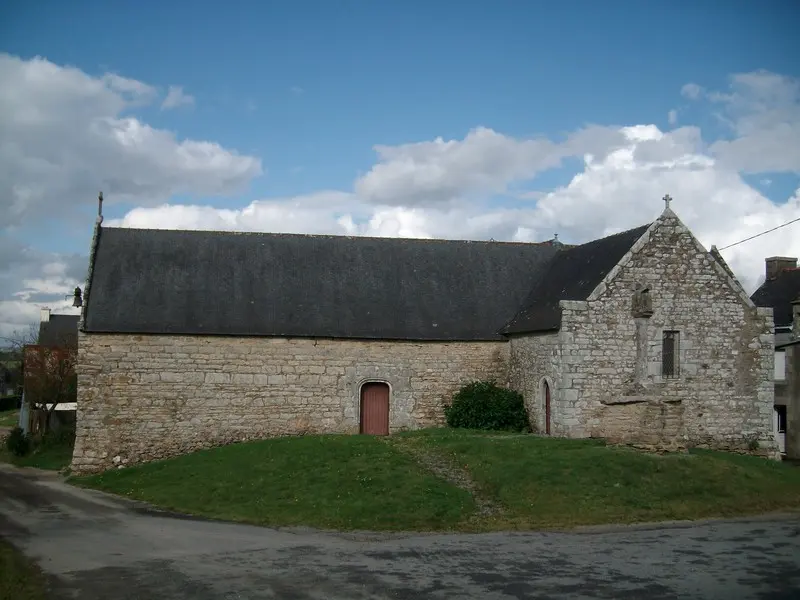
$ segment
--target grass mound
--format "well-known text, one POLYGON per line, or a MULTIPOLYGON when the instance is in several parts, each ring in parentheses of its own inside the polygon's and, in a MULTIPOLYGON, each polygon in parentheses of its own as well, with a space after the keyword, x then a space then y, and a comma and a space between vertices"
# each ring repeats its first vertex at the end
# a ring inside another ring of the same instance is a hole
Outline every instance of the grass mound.
POLYGON ((496 433, 431 430, 422 438, 428 447, 451 457, 466 467, 482 490, 507 508, 510 518, 507 527, 539 528, 597 524, 728 517, 800 508, 800 468, 761 458, 705 450, 663 455, 650 454, 623 447, 608 446, 601 440, 577 440, 496 433))
POLYGON ((415 529, 445 529, 454 526, 473 510, 473 502, 468 492, 440 480, 376 437, 328 435, 272 439, 228 446, 126 469, 73 479, 76 483, 146 501, 170 509, 206 516, 272 526, 302 525, 322 528, 392 530, 415 529))
POLYGON ((602 441, 557 439, 521 434, 463 430, 435 429, 383 438, 336 435, 283 438, 232 445, 163 461, 70 480, 77 484, 124 495, 177 511, 218 518, 275 526, 301 525, 322 528, 374 530, 453 530, 528 529, 597 524, 739 516, 800 508, 800 468, 764 459, 706 451, 660 456, 605 445, 602 441), (475 512, 476 501, 497 510, 475 512))

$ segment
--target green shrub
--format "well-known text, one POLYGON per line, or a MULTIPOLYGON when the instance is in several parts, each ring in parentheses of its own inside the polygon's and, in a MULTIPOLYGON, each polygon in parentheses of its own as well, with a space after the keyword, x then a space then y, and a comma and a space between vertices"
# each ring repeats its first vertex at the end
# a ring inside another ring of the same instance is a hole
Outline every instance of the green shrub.
POLYGON ((30 438, 26 435, 21 428, 15 426, 11 431, 6 440, 6 448, 12 455, 19 456, 25 456, 30 452, 31 446, 30 438))
POLYGON ((528 417, 521 393, 499 386, 493 381, 479 381, 465 385, 454 395, 452 404, 445 407, 445 414, 448 426, 454 428, 463 428, 487 430, 530 431, 528 417))

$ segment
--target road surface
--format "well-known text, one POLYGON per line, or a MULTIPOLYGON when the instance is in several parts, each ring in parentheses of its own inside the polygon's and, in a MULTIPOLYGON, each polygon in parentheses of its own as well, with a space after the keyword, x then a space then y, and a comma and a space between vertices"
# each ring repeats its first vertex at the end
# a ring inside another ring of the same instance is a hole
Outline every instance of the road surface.
POLYGON ((486 599, 561 598, 657 599, 692 598, 707 600, 800 598, 800 516, 653 527, 603 528, 567 533, 505 533, 474 535, 424 535, 344 534, 256 527, 165 515, 141 505, 96 492, 76 489, 61 482, 57 476, 0 465, 0 535, 38 561, 52 581, 53 598, 170 600, 341 599, 373 599, 476 598, 486 599))

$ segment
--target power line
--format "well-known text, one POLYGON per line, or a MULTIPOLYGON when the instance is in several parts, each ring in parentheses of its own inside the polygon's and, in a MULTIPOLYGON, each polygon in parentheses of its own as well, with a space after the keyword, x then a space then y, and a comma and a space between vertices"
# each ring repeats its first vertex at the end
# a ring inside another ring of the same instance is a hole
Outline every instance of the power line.
POLYGON ((720 251, 727 249, 745 242, 756 238, 784 227, 789 225, 795 222, 800 221, 800 217, 799 217, 773 228, 749 237, 736 242, 727 246, 717 249, 720 251))

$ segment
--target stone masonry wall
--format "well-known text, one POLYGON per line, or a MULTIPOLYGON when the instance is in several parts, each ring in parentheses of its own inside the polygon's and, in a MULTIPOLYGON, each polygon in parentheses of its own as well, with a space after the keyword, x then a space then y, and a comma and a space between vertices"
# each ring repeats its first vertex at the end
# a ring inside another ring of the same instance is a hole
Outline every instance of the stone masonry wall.
POLYGON ((558 333, 537 334, 513 336, 510 341, 509 382, 511 387, 522 394, 527 408, 530 424, 533 432, 546 432, 544 399, 542 382, 546 377, 551 389, 551 433, 558 433, 562 415, 558 412, 557 392, 559 387, 553 384, 560 380, 560 346, 558 333))
POLYGON ((443 405, 462 384, 475 379, 493 378, 507 382, 508 344, 504 342, 403 342, 195 336, 79 334, 77 423, 78 428, 72 467, 76 472, 94 472, 120 464, 134 464, 237 441, 303 433, 355 433, 359 432, 360 386, 366 381, 386 381, 390 386, 390 432, 443 424, 443 405))
POLYGON ((665 420, 655 420, 667 436, 659 442, 746 451, 758 440, 762 452, 775 455, 772 428, 774 342, 770 310, 749 306, 744 292, 705 251, 669 209, 586 301, 562 302, 562 388, 558 396, 568 436, 620 437, 620 420, 629 423, 628 439, 652 438, 652 429, 644 426, 661 413, 665 420), (679 377, 661 378, 662 331, 679 330, 679 377), (632 295, 638 283, 649 288, 654 313, 640 325, 640 335, 646 335, 637 352, 637 327, 631 311, 632 295))
POLYGON ((645 401, 605 405, 602 414, 602 435, 608 442, 618 444, 630 444, 650 449, 667 450, 677 450, 684 447, 684 406, 682 402, 666 402, 659 398, 650 398, 645 401))

